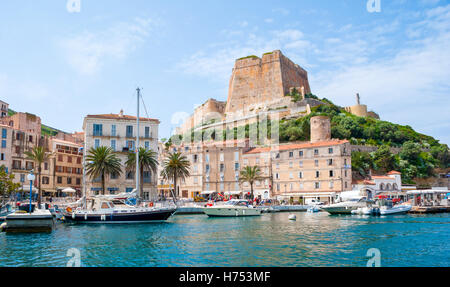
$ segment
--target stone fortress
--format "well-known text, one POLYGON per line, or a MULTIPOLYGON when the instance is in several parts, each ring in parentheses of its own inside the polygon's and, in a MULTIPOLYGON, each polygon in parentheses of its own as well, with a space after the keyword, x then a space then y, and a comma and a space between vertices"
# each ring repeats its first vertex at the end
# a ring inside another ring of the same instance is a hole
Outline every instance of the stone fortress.
MULTIPOLYGON (((256 56, 248 56, 236 60, 229 83, 228 98, 226 102, 213 99, 209 99, 203 104, 195 109, 193 114, 187 118, 183 124, 176 129, 176 134, 185 134, 190 132, 212 128, 220 128, 224 129, 237 127, 256 122, 262 118, 272 119, 293 118, 301 117, 311 113, 311 108, 325 103, 306 96, 311 93, 307 71, 282 54, 279 49, 265 54, 260 58, 256 56), (288 95, 294 89, 301 95, 296 102, 288 95)), ((367 106, 359 104, 359 94, 357 100, 357 105, 346 108, 348 112, 360 116, 371 116, 379 119, 377 114, 367 111, 367 106)))

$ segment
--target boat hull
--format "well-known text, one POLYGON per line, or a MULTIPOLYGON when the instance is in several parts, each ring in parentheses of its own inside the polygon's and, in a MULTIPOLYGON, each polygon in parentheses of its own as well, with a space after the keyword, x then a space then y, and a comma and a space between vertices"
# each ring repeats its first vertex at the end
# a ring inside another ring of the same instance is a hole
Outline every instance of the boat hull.
POLYGON ((403 206, 399 207, 395 207, 388 209, 381 209, 380 211, 380 215, 389 215, 404 214, 408 213, 410 211, 412 207, 410 206, 403 206))
POLYGON ((112 213, 104 214, 98 213, 94 214, 90 213, 64 213, 65 221, 73 223, 94 224, 121 223, 142 223, 161 222, 165 221, 171 217, 175 213, 176 209, 169 209, 165 210, 144 212, 122 213, 112 213))
POLYGON ((321 209, 331 214, 352 214, 352 211, 357 209, 359 207, 357 206, 345 206, 343 207, 322 207, 321 209))
POLYGON ((203 210, 205 214, 211 217, 233 217, 254 216, 259 216, 261 215, 261 211, 260 209, 252 208, 245 208, 221 207, 219 208, 215 207, 205 208, 203 210))

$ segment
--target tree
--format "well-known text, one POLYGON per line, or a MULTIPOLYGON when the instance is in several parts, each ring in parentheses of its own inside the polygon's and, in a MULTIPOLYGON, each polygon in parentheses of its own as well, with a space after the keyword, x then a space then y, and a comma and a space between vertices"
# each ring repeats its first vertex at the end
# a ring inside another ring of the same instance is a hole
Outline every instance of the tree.
POLYGON ((357 171, 361 176, 365 177, 369 174, 370 170, 374 168, 374 165, 373 160, 369 152, 363 152, 355 151, 353 152, 352 153, 352 169, 353 171, 357 171))
POLYGON ((183 155, 179 152, 172 153, 168 153, 168 154, 163 163, 163 169, 161 172, 161 176, 166 180, 172 180, 174 184, 174 192, 173 197, 174 203, 176 203, 177 181, 179 179, 183 179, 190 176, 190 163, 186 156, 183 155))
POLYGON ((94 179, 101 177, 102 185, 102 194, 105 194, 105 174, 116 174, 120 175, 122 171, 121 166, 121 161, 110 147, 101 146, 96 148, 92 148, 88 151, 88 155, 86 156, 86 160, 88 163, 86 167, 87 171, 87 175, 94 179))
POLYGON ((261 180, 262 179, 261 172, 260 168, 256 166, 247 166, 242 170, 240 172, 239 182, 247 182, 250 184, 251 190, 251 198, 253 201, 254 195, 253 186, 255 181, 261 180))
POLYGON ((26 151, 25 154, 27 158, 34 161, 37 168, 38 184, 38 191, 39 189, 38 198, 38 205, 42 204, 41 203, 42 192, 41 189, 41 181, 42 163, 43 163, 48 160, 49 157, 51 153, 45 151, 44 147, 39 146, 35 146, 31 151, 26 151))
POLYGON ((15 178, 14 174, 9 174, 6 172, 6 168, 3 164, 1 167, 0 165, 0 195, 2 196, 2 200, 13 192, 17 192, 17 191, 20 187, 20 183, 14 183, 14 178, 15 178))
MULTIPOLYGON (((139 156, 140 172, 139 170, 140 178, 140 185, 139 196, 142 197, 143 195, 143 179, 144 171, 146 170, 151 171, 153 175, 156 173, 158 164, 157 157, 157 153, 151 150, 146 149, 140 146, 139 151, 139 156)), ((135 171, 136 167, 136 152, 129 152, 127 160, 125 164, 128 170, 135 171)))
POLYGON ((395 170, 396 163, 395 158, 391 152, 389 146, 385 145, 383 145, 376 151, 375 151, 373 156, 374 158, 374 162, 377 169, 382 171, 383 172, 388 172, 392 170, 395 170))

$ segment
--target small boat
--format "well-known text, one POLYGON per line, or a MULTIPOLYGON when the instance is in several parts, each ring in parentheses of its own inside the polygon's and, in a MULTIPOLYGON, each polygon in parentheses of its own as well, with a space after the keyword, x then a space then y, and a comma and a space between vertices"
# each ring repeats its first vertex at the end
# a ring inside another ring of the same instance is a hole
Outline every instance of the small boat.
POLYGON ((366 201, 364 197, 362 198, 354 198, 347 201, 339 202, 340 203, 331 204, 326 206, 322 206, 321 209, 324 210, 333 215, 336 214, 351 214, 353 210, 356 210, 361 207, 366 207, 366 201))
POLYGON ((352 209, 351 214, 358 215, 380 215, 380 209, 377 207, 373 207, 367 206, 365 207, 360 207, 355 210, 353 210, 352 209))
POLYGON ((399 204, 401 205, 396 205, 392 207, 386 206, 384 206, 380 207, 380 215, 385 215, 402 214, 406 213, 410 211, 412 207, 411 205, 407 205, 399 204))
POLYGON ((150 206, 148 207, 138 207, 125 204, 123 201, 116 200, 114 201, 99 197, 92 199, 91 208, 85 209, 78 208, 74 210, 69 206, 63 213, 65 222, 80 223, 139 223, 165 221, 175 213, 176 208, 170 207, 164 208, 150 206))
POLYGON ((320 211, 320 208, 318 206, 314 205, 310 206, 309 206, 307 210, 308 213, 315 213, 320 211))
POLYGON ((211 217, 232 217, 253 216, 261 216, 261 209, 255 208, 249 204, 247 200, 238 199, 228 200, 225 204, 209 206, 203 209, 205 214, 211 217))

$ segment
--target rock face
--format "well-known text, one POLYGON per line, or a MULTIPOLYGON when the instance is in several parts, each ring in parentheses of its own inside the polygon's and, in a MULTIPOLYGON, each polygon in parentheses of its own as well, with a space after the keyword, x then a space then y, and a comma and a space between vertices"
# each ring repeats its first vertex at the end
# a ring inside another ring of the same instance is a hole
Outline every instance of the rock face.
POLYGON ((254 56, 247 57, 236 60, 230 80, 228 97, 225 112, 228 118, 238 112, 240 116, 244 116, 251 110, 263 109, 280 100, 289 92, 291 87, 303 87, 305 93, 310 93, 310 88, 306 71, 286 57, 278 49, 272 52, 264 54, 261 58, 254 56))

